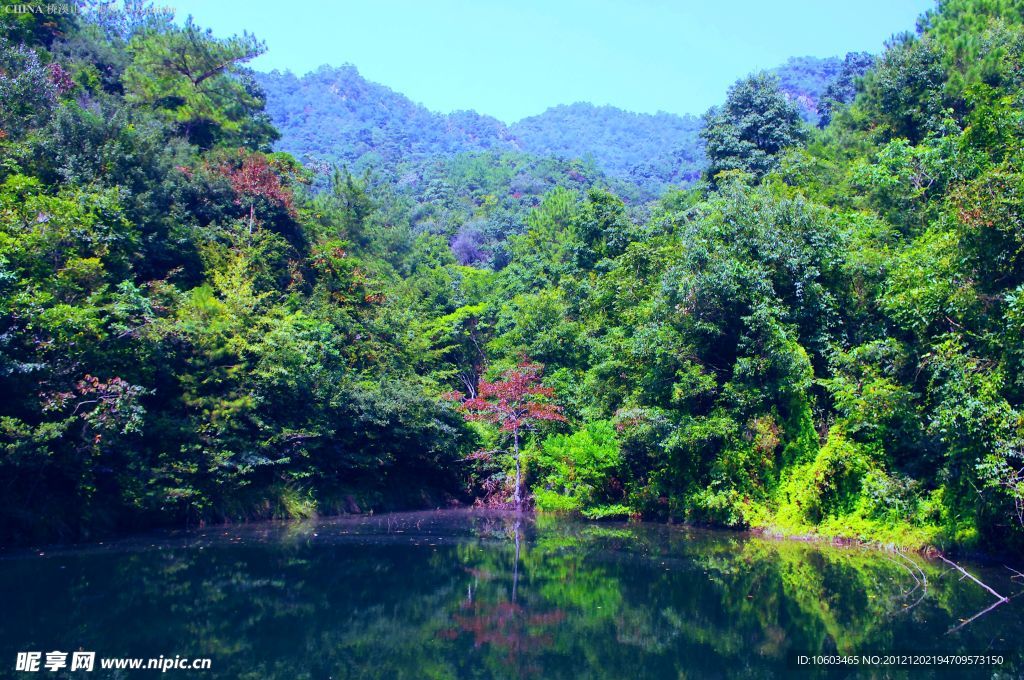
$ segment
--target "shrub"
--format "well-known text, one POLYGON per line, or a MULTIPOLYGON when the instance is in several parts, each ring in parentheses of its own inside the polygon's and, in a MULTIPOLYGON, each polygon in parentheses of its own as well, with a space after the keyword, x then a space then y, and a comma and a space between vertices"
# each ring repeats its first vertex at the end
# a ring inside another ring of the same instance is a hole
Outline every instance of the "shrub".
POLYGON ((614 479, 621 462, 620 446, 613 425, 608 421, 595 421, 574 433, 552 435, 545 439, 539 448, 531 452, 532 462, 535 469, 534 496, 537 507, 542 510, 565 511, 587 508, 610 500, 614 479))

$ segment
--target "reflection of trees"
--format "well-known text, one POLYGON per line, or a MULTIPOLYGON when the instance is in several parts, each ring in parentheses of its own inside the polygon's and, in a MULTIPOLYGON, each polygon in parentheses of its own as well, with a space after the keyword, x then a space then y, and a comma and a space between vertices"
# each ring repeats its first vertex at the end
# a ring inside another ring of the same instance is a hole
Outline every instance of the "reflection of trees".
POLYGON ((329 527, 313 525, 238 538, 232 532, 188 549, 154 549, 0 561, 0 592, 4 605, 0 636, 11 649, 93 649, 104 655, 158 656, 167 653, 214 658, 209 678, 420 677, 657 677, 786 674, 788 653, 936 650, 977 652, 1021 625, 1021 614, 1011 605, 947 637, 949 627, 988 604, 987 594, 934 563, 912 556, 929 585, 925 598, 902 560, 883 553, 644 526, 585 525, 510 515, 458 516, 458 531, 441 532, 388 523, 364 536, 341 535, 324 542, 329 527))
MULTIPOLYGON (((941 566, 918 557, 900 557, 880 552, 792 542, 754 539, 735 534, 706 534, 646 528, 541 523, 532 533, 521 564, 530 586, 520 592, 543 596, 534 611, 560 610, 566 617, 544 644, 563 658, 575 659, 600 677, 617 677, 680 672, 717 674, 762 675, 769 669, 784 674, 790 654, 835 652, 973 649, 969 640, 944 637, 956 612, 970 614, 984 595, 966 588, 954 578, 942 578, 941 566)), ((462 555, 484 573, 501 572, 494 562, 495 551, 470 551, 462 555)), ((488 610, 471 621, 481 626, 480 618, 501 615, 488 610)), ((545 675, 559 675, 548 665, 545 675)), ((457 613, 452 618, 466 625, 457 613)))
POLYGON ((562 609, 546 607, 543 597, 536 597, 533 592, 522 593, 524 601, 520 601, 519 579, 522 557, 522 517, 516 516, 499 529, 493 522, 483 524, 479 531, 484 536, 507 535, 512 545, 510 570, 504 558, 507 550, 478 551, 482 555, 490 555, 492 559, 479 566, 467 568, 467 572, 474 576, 474 582, 468 586, 466 599, 460 603, 451 617, 453 626, 440 631, 438 636, 453 641, 464 633, 472 638, 474 648, 488 647, 490 651, 499 654, 503 665, 520 676, 540 674, 541 668, 534 659, 555 644, 554 629, 566 618, 562 609), (505 593, 503 580, 496 575, 510 572, 509 590, 505 593))
POLYGON ((516 602, 465 602, 460 609, 452 618, 457 628, 442 630, 440 636, 451 639, 461 633, 472 634, 474 646, 491 645, 505 654, 506 666, 533 673, 539 673, 541 668, 528 662, 524 665, 523 661, 552 646, 554 642, 552 628, 564 620, 564 613, 557 609, 543 613, 531 613, 522 605, 516 602))

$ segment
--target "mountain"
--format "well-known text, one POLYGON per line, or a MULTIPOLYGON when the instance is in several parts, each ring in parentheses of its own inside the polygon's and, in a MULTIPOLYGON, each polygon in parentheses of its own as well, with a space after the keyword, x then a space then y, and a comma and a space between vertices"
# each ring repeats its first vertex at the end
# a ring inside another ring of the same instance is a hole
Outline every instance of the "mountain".
POLYGON ((667 184, 687 182, 697 177, 705 162, 697 133, 701 125, 698 117, 667 114, 636 114, 613 107, 581 103, 555 107, 509 126, 494 118, 471 111, 443 114, 432 112, 391 89, 364 79, 353 64, 334 68, 325 66, 300 78, 289 72, 256 73, 257 82, 267 95, 267 111, 282 135, 278 147, 309 163, 343 164, 358 172, 368 167, 386 171, 398 165, 441 155, 498 150, 523 152, 532 155, 592 159, 597 168, 611 177, 631 181, 651 196, 659 194, 667 184))
MULTIPOLYGON (((400 166, 425 162, 439 156, 487 152, 518 152, 533 156, 588 160, 608 178, 635 187, 638 199, 657 197, 670 185, 685 185, 698 178, 706 163, 700 133, 701 118, 690 115, 632 113, 615 107, 578 103, 552 107, 542 113, 508 125, 495 118, 472 111, 438 114, 385 86, 365 80, 351 63, 338 67, 324 66, 302 77, 279 71, 254 74, 267 99, 266 109, 282 136, 277 147, 312 165, 345 165, 358 174, 367 168, 394 177, 400 166)), ((779 78, 780 88, 797 104, 804 119, 816 124, 818 103, 844 66, 841 58, 796 57, 769 71, 779 78)))
POLYGON ((789 58, 783 65, 768 70, 768 72, 778 77, 780 89, 796 104, 804 120, 816 125, 819 119, 818 105, 830 84, 838 78, 843 68, 844 60, 839 57, 820 58, 807 56, 789 58))
POLYGON ((418 157, 467 151, 480 151, 508 143, 508 132, 502 122, 473 112, 460 112, 447 115, 437 114, 384 86, 365 80, 351 64, 336 68, 325 66, 300 78, 289 72, 256 73, 257 81, 267 95, 266 110, 283 135, 279 146, 304 160, 318 160, 358 167, 370 163, 389 165, 418 157))
POLYGON ((512 125, 510 130, 523 149, 533 154, 575 158, 592 157, 596 165, 609 176, 630 181, 656 194, 669 184, 683 184, 697 179, 705 164, 703 148, 698 136, 701 125, 700 119, 690 115, 682 116, 661 112, 652 115, 633 113, 611 106, 595 106, 584 102, 550 108, 540 115, 526 118, 512 125))

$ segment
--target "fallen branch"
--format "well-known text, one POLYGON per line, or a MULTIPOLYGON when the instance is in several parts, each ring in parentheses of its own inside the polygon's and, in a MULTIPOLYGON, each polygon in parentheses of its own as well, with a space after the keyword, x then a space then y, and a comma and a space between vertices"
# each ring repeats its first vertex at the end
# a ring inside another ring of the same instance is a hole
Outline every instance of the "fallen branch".
POLYGON ((994 609, 1004 604, 1007 600, 1001 600, 995 602, 985 609, 979 612, 970 618, 964 621, 957 626, 949 630, 946 634, 950 634, 955 632, 966 626, 975 620, 988 613, 994 609))
POLYGON ((948 631, 947 635, 959 630, 998 607, 1010 601, 1010 598, 1002 596, 989 586, 981 581, 954 562, 939 554, 939 558, 963 574, 961 581, 965 578, 969 578, 995 597, 996 601, 989 606, 963 622, 948 631))
POLYGON ((944 561, 952 566, 960 572, 966 577, 970 579, 990 593, 1000 601, 1000 603, 1009 601, 1009 598, 1002 596, 993 589, 972 575, 955 563, 940 554, 939 557, 944 561))

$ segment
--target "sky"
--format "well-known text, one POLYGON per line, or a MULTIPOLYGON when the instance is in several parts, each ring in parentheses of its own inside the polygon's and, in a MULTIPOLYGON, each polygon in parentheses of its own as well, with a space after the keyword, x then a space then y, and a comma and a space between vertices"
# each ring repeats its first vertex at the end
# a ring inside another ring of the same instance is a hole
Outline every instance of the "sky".
POLYGON ((265 41, 269 51, 249 64, 258 71, 289 70, 300 75, 324 65, 354 64, 366 79, 386 85, 437 112, 472 109, 510 123, 557 105, 582 101, 640 112, 701 113, 724 100, 726 89, 740 76, 781 64, 790 56, 840 56, 850 51, 879 52, 890 35, 914 28, 916 17, 935 3, 931 0, 337 0, 166 0, 155 3, 173 7, 180 20, 191 14, 199 24, 222 36, 248 31, 265 41))

